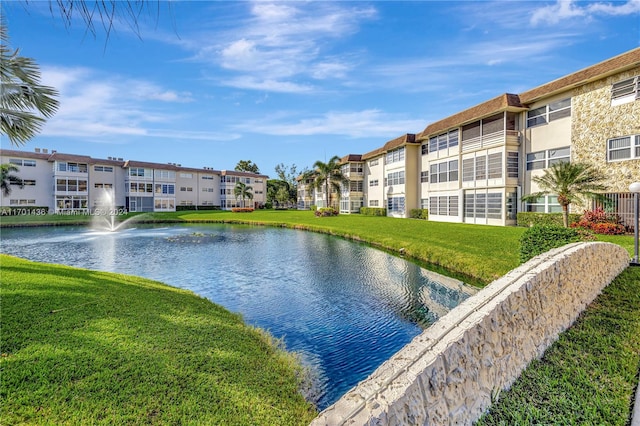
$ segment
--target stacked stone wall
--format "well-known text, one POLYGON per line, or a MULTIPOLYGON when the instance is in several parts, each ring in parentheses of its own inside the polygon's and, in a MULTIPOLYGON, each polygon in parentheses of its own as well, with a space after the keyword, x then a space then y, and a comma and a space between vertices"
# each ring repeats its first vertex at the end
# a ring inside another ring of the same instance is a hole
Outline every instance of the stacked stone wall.
POLYGON ((640 100, 633 101, 619 105, 612 105, 611 88, 614 83, 640 75, 640 66, 631 70, 583 85, 575 89, 572 98, 572 161, 589 163, 595 166, 606 175, 606 183, 609 188, 609 192, 628 192, 629 184, 640 179, 640 159, 611 162, 607 162, 607 140, 616 137, 640 134, 640 100))
POLYGON ((381 366, 368 378, 319 415, 311 425, 457 425, 470 424, 486 411, 497 392, 509 387, 532 360, 541 357, 544 352, 584 309, 629 263, 629 256, 625 249, 612 243, 573 243, 540 255, 495 281, 451 311, 381 366))

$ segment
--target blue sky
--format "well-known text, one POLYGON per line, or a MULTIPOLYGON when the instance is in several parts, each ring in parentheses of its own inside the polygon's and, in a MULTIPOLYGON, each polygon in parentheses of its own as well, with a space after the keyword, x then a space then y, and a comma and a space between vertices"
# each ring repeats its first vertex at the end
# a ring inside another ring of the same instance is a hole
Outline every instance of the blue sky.
MULTIPOLYGON (((430 123, 506 92, 518 93, 640 46, 640 0, 604 2, 550 1, 390 1, 320 2, 220 1, 160 2, 158 9, 144 11, 137 34, 125 23, 117 22, 108 39, 99 27, 94 37, 79 19, 66 26, 55 10, 52 15, 47 1, 4 1, 2 7, 12 46, 40 64, 43 83, 59 89, 61 107, 40 134, 22 149, 39 147, 103 158, 110 156, 163 163, 176 162, 184 166, 232 169, 240 159, 256 162, 262 173, 273 176, 275 164, 297 165, 299 171, 333 155, 364 154, 405 133, 419 133, 430 123)), ((2 148, 11 148, 3 137, 2 148)))

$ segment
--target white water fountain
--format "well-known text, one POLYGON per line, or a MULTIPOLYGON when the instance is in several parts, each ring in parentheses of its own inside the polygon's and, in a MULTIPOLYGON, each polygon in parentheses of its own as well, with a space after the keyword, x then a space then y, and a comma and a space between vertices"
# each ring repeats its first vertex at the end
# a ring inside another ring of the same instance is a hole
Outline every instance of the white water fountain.
POLYGON ((125 227, 126 224, 136 218, 133 217, 120 222, 117 221, 117 217, 126 213, 126 209, 117 207, 115 201, 115 197, 112 189, 104 189, 92 214, 92 229, 99 231, 115 232, 125 227))

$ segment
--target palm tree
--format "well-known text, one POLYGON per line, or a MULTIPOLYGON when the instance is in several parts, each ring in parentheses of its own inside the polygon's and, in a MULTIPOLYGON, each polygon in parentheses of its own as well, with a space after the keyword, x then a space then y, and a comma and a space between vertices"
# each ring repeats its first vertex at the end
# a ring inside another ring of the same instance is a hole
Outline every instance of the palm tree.
POLYGON ((314 170, 309 172, 308 171, 308 176, 313 178, 311 185, 312 188, 325 191, 325 200, 327 200, 327 207, 332 207, 331 193, 334 191, 338 193, 338 197, 340 197, 341 191, 341 187, 343 184, 348 185, 350 180, 341 173, 340 157, 334 156, 326 163, 320 161, 316 161, 313 166, 314 170))
POLYGON ((0 188, 2 192, 5 197, 11 194, 11 190, 10 185, 13 184, 17 185, 21 188, 25 187, 22 179, 10 173, 19 171, 18 167, 12 164, 0 164, 0 188))
POLYGON ((0 133, 7 135, 11 145, 22 145, 35 136, 41 129, 47 118, 53 116, 59 104, 56 99, 58 92, 53 88, 41 85, 39 68, 33 59, 19 56, 19 50, 11 51, 8 45, 8 32, 4 21, 0 21, 0 82, 1 86, 0 95, 0 133))
POLYGON ((237 199, 242 197, 242 207, 245 207, 245 199, 247 198, 251 200, 253 199, 252 186, 247 185, 242 182, 237 182, 234 188, 234 194, 237 199))
POLYGON ((540 197, 551 195, 557 195, 558 203, 562 206, 563 222, 564 227, 568 227, 568 208, 570 204, 588 199, 595 199, 606 203, 606 198, 600 192, 604 191, 608 188, 601 183, 604 178, 599 171, 589 164, 581 163, 560 162, 553 165, 544 171, 544 175, 532 177, 532 181, 539 185, 541 191, 522 197, 523 201, 534 201, 540 197))

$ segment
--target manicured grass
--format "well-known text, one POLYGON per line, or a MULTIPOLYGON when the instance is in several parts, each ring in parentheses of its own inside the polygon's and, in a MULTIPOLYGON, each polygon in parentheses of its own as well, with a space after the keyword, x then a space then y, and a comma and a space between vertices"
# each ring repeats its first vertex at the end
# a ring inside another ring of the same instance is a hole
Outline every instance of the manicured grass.
POLYGON ((547 350, 542 359, 532 362, 510 389, 499 396, 499 400, 477 424, 482 425, 520 425, 543 424, 592 425, 628 425, 632 395, 637 384, 640 364, 640 268, 629 267, 617 277, 589 307, 571 328, 561 335, 558 341, 547 350))
MULTIPOLYGON (((585 312, 575 326, 561 335, 559 341, 548 350, 541 361, 534 361, 509 392, 504 392, 490 413, 479 424, 626 424, 640 363, 640 268, 628 268, 585 312)), ((321 232, 361 241, 426 262, 443 266, 451 273, 466 276, 466 281, 482 285, 518 266, 519 238, 526 228, 481 226, 355 215, 318 218, 308 211, 266 211, 239 213, 218 211, 196 212, 148 213, 135 216, 137 222, 219 222, 277 226, 321 232)), ((120 357, 133 358, 140 352, 136 345, 118 346, 120 335, 133 335, 115 308, 125 301, 116 303, 106 314, 113 314, 116 320, 110 328, 97 329, 95 340, 102 343, 101 351, 115 351, 110 345, 123 349, 120 357)), ((203 381, 204 391, 200 390, 200 377, 192 371, 184 376, 184 382, 193 384, 195 394, 208 393, 217 394, 233 388, 231 393, 244 395, 247 378, 231 378, 220 385, 222 390, 215 389, 211 381, 203 381)), ((83 365, 84 361, 59 365, 49 359, 55 356, 31 355, 29 367, 43 376, 52 365, 65 372, 64 365, 83 365)), ((58 331, 33 332, 28 338, 34 342, 45 341, 44 346, 55 355, 64 356, 76 346, 71 345, 59 354, 55 350, 55 341, 43 340, 58 331)), ((190 409, 165 407, 172 415, 159 419, 159 423, 200 422, 184 417, 190 409)), ((141 369, 154 377, 165 371, 164 360, 151 357, 147 363, 141 362, 141 369)), ((619 244, 633 254, 633 236, 598 236, 599 240, 619 244)), ((146 339, 172 340, 171 331, 151 325, 146 339)), ((301 425, 313 417, 308 408, 293 408, 295 415, 282 411, 282 419, 298 416, 301 425)), ((207 339, 190 342, 207 361, 207 339)), ((93 408, 88 412, 66 421, 73 424, 76 420, 100 418, 93 408)), ((23 309, 18 306, 16 310, 27 325, 32 315, 28 308, 23 309)), ((142 321, 145 309, 137 313, 129 311, 128 321, 142 321)), ((208 364, 200 358, 193 359, 183 354, 182 363, 208 364)), ((164 388, 179 385, 174 381, 165 381, 156 386, 160 395, 164 388)), ((94 405, 93 393, 85 394, 81 404, 94 405)), ((41 265, 42 269, 34 275, 35 280, 41 274, 50 278, 49 267, 41 265)), ((286 403, 271 395, 266 407, 286 403)), ((248 388, 252 395, 262 393, 262 383, 248 388)), ((6 303, 3 293, 3 354, 5 345, 4 339, 6 303)), ((237 413, 230 409, 226 424, 234 424, 237 413)), ((91 272, 82 281, 89 285, 99 274, 91 272)), ((57 288, 57 297, 72 298, 77 293, 67 294, 57 288)), ((173 392, 164 405, 172 405, 177 394, 173 392)), ((35 219, 31 224, 44 222, 56 216, 35 219)), ((182 297, 172 306, 179 311, 182 297)), ((3 367, 12 356, 2 357, 3 367)), ((54 406, 68 403, 58 398, 54 406)), ((272 419, 263 414, 254 412, 259 418, 272 419)), ((87 312, 91 305, 77 306, 87 312)), ((82 328, 82 320, 76 319, 76 326, 82 328)), ((33 303, 37 305, 47 302, 46 298, 33 303)), ((75 350, 85 352, 89 350, 78 346, 75 350)), ((181 369, 176 370, 188 370, 192 367, 183 365, 181 369)), ((109 373, 94 373, 98 378, 109 373)), ((3 282, 10 282, 5 278, 3 261, 3 282)), ((31 417, 41 412, 31 410, 31 417)), ((273 424, 287 424, 284 419, 273 424)), ((44 402, 48 395, 39 395, 44 402)), ((294 398, 286 392, 285 399, 294 398)), ((148 398, 131 396, 135 400, 148 398)), ((48 408, 57 412, 63 408, 48 408)), ((225 351, 235 348, 233 343, 225 351)), ((84 303, 75 301, 70 306, 84 303)), ((153 413, 150 423, 157 418, 153 413)), ((5 366, 1 372, 4 380, 5 366)), ((181 323, 188 326, 185 318, 181 323)), ((120 389, 111 389, 112 394, 120 389)))
POLYGON ((315 417, 315 409, 297 392, 299 368, 296 359, 275 347, 273 340, 260 331, 245 325, 240 317, 192 293, 145 279, 117 274, 97 272, 63 266, 39 264, 1 254, 2 282, 0 292, 2 307, 0 374, 1 424, 147 424, 306 425, 315 417))

